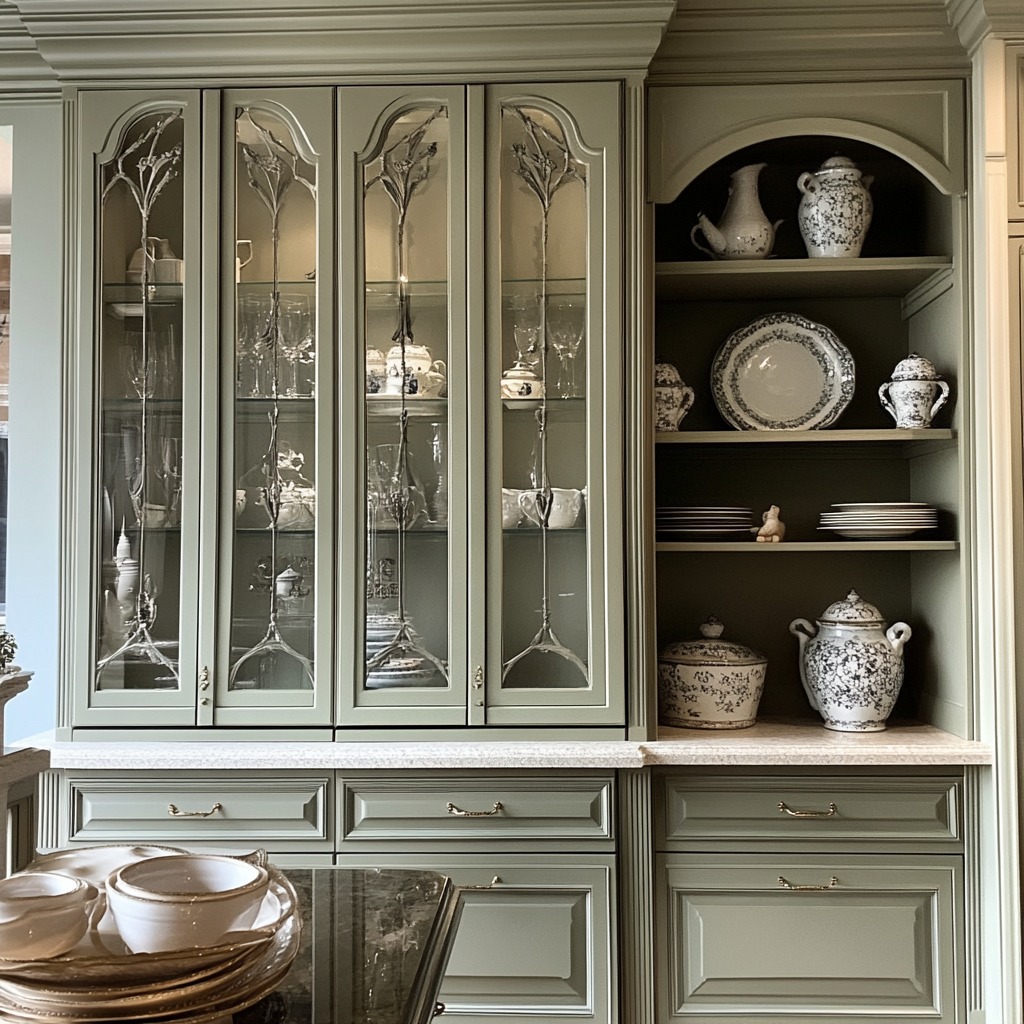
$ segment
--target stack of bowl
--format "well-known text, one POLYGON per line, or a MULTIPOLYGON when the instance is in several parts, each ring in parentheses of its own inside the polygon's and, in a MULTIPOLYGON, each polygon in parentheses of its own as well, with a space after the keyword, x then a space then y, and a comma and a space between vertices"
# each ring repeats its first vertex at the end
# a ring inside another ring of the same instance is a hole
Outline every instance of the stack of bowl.
POLYGON ((251 1006, 279 986, 298 952, 301 928, 295 890, 280 872, 261 857, 200 854, 160 847, 106 846, 59 851, 39 857, 26 871, 0 882, 0 1018, 42 1024, 101 1024, 115 1019, 136 1021, 213 1020, 251 1006), (32 915, 10 912, 13 923, 32 917, 31 944, 12 933, 10 943, 4 943, 5 912, 31 899, 32 915))

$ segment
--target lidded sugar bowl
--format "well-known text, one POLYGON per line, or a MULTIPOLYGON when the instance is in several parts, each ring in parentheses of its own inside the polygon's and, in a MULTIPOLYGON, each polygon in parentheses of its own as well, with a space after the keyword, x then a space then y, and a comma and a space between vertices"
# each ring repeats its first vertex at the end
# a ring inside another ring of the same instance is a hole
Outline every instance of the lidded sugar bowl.
POLYGON ((799 641, 800 671, 801 681, 812 708, 821 714, 827 729, 859 732, 883 730, 900 691, 904 672, 902 650, 911 635, 911 627, 902 621, 888 627, 879 610, 851 590, 845 598, 829 605, 814 625, 802 618, 794 619, 788 629, 799 641))
POLYGON ((655 411, 655 430, 660 431, 675 431, 693 404, 695 396, 694 389, 684 382, 675 366, 669 363, 661 362, 655 364, 654 384, 655 411))
POLYGON ((912 352, 908 357, 900 361, 892 372, 891 380, 883 383, 877 391, 883 408, 895 419, 897 428, 928 428, 934 416, 946 403, 950 391, 949 384, 942 380, 931 360, 912 352))
POLYGON ((669 642, 659 651, 658 668, 659 722, 665 726, 708 729, 736 729, 750 727, 755 723, 758 705, 763 691, 767 662, 765 655, 743 644, 721 638, 724 628, 721 622, 712 615, 700 627, 701 639, 669 642))

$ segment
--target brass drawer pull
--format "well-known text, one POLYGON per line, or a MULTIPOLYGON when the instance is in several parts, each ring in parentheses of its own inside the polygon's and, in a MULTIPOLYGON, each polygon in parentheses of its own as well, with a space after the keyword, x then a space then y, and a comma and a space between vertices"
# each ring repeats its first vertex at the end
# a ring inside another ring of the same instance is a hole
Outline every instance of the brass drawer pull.
POLYGON ((483 811, 474 811, 461 809, 449 801, 446 808, 449 815, 464 817, 475 817, 492 816, 500 813, 503 809, 503 804, 499 801, 495 801, 491 810, 483 811))
POLYGON ((793 891, 809 892, 826 891, 834 888, 838 886, 839 882, 838 878, 833 875, 827 885, 802 885, 794 884, 790 882, 782 876, 778 876, 778 883, 780 887, 793 891))
POLYGON ((778 806, 778 810, 796 818, 826 818, 831 817, 837 814, 837 808, 835 802, 830 802, 826 811, 801 810, 795 810, 791 808, 783 801, 779 801, 778 806))
POLYGON ((179 810, 177 806, 172 803, 168 805, 168 815, 175 817, 199 817, 206 818, 223 809, 221 802, 217 802, 207 811, 185 811, 179 810))

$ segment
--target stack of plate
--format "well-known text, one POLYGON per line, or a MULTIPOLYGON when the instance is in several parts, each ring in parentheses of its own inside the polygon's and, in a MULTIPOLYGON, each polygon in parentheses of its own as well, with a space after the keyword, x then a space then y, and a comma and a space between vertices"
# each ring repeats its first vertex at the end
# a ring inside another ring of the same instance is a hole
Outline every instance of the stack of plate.
MULTIPOLYGON (((0 960, 0 1016, 3 1020, 55 1024, 99 1024, 119 1019, 138 1021, 173 1021, 177 1024, 211 1024, 261 1000, 280 984, 298 952, 301 926, 295 891, 286 878, 269 864, 270 886, 253 928, 226 936, 215 946, 156 953, 129 953, 108 911, 93 925, 77 946, 61 956, 35 961, 0 960)), ((106 847, 61 851, 37 858, 30 868, 63 872, 85 878, 102 889, 111 864, 117 867, 139 857, 183 851, 157 847, 106 847)))
POLYGON ((656 529, 659 534, 682 536, 697 540, 718 536, 738 537, 742 535, 749 536, 753 525, 752 509, 732 506, 663 506, 656 509, 656 529))
POLYGON ((848 503, 831 505, 832 511, 822 512, 819 530, 827 530, 847 539, 896 539, 908 537, 923 531, 937 529, 937 510, 926 503, 908 502, 885 502, 881 503, 848 503))
MULTIPOLYGON (((436 667, 431 661, 396 647, 383 663, 367 669, 365 687, 373 689, 401 686, 422 686, 435 675, 436 667)), ((369 662, 392 645, 402 627, 402 622, 396 614, 368 614, 366 628, 366 658, 369 662)), ((419 639, 406 619, 407 634, 415 644, 419 639)))

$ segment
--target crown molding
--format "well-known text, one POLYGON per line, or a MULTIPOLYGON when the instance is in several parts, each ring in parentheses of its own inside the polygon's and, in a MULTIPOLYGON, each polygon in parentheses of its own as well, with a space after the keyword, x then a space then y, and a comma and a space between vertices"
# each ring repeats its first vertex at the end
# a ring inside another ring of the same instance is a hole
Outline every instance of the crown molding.
POLYGON ((58 87, 56 74, 40 55, 34 41, 25 28, 17 12, 10 4, 0 2, 0 92, 6 95, 15 94, 22 95, 28 93, 35 94, 51 91, 56 94, 58 87))
POLYGON ((1024 40, 1024 2, 1020 0, 946 0, 949 20, 968 52, 974 52, 983 40, 991 35, 1009 39, 1024 40))
POLYGON ((305 0, 300 4, 282 0, 75 0, 14 0, 28 34, 60 81, 198 79, 205 81, 253 79, 328 79, 346 81, 364 78, 495 78, 526 75, 623 74, 646 70, 676 6, 673 0, 453 0, 305 0))
MULTIPOLYGON (((678 0, 677 11, 650 68, 650 80, 733 81, 823 79, 882 74, 896 78, 945 75, 965 76, 970 70, 969 56, 947 16, 945 0, 705 0, 678 0)), ((1004 0, 1019 7, 1022 0, 1004 0)))

